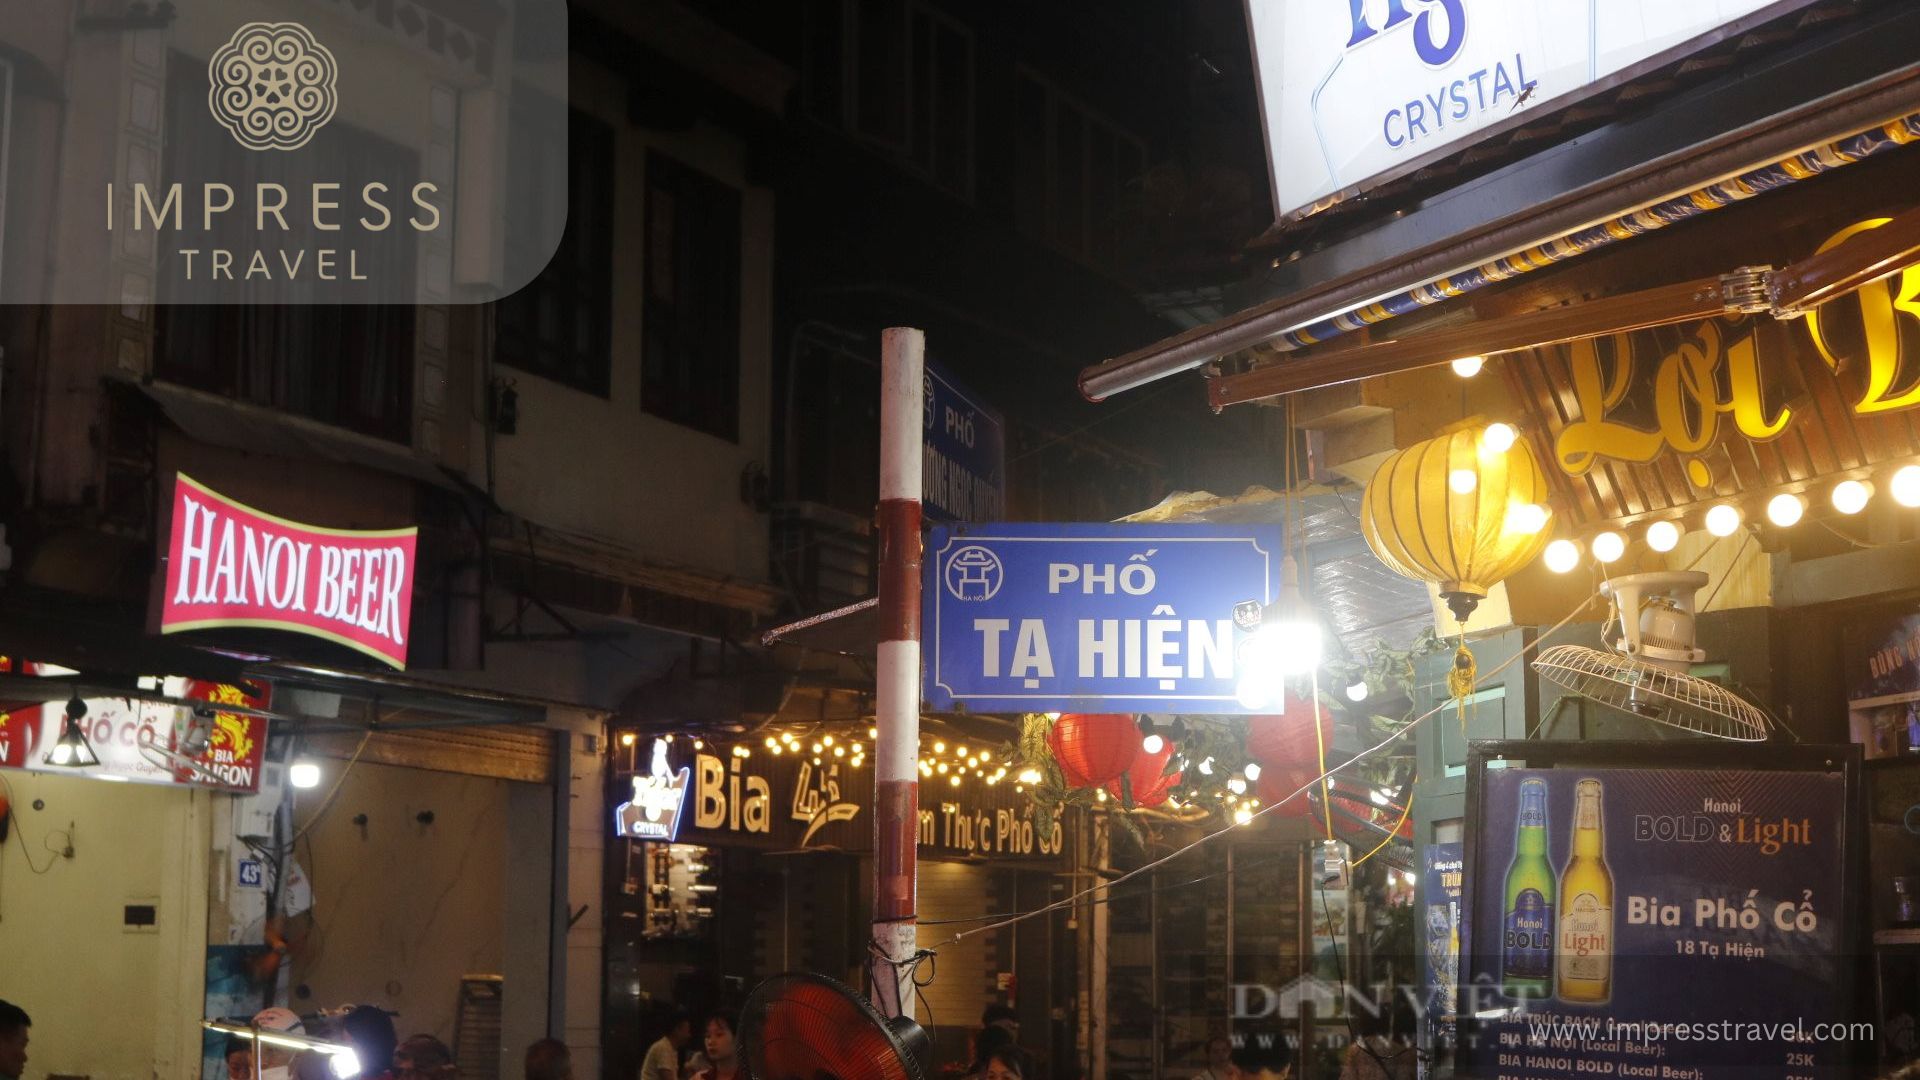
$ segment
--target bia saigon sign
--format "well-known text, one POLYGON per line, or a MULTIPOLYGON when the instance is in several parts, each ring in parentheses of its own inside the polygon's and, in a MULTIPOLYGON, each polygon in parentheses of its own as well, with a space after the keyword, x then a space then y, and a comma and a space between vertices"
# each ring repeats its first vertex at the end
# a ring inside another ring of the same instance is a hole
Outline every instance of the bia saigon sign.
POLYGON ((321 528, 274 517, 224 497, 182 473, 176 479, 159 623, 161 634, 222 627, 270 628, 321 638, 352 648, 400 669, 405 669, 418 529, 363 531, 321 528))

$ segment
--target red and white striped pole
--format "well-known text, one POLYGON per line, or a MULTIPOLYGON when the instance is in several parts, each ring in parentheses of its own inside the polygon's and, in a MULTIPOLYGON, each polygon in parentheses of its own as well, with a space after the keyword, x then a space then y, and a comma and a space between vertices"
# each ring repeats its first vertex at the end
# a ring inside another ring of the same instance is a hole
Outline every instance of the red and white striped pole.
POLYGON ((917 759, 920 699, 921 527, 924 385, 924 333, 913 328, 888 328, 882 334, 880 479, 878 516, 880 641, 877 654, 875 769, 875 889, 871 979, 878 1008, 887 1016, 913 1016, 910 962, 916 951, 916 852, 918 829, 917 759))

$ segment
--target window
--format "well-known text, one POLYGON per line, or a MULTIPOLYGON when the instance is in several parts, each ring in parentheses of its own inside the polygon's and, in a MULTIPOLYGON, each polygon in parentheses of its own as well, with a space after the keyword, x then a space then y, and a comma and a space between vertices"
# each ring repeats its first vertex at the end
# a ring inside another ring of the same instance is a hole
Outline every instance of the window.
MULTIPOLYGON (((612 127, 575 109, 570 115, 566 156, 568 212, 558 248, 535 280, 496 305, 497 358, 500 362, 603 398, 610 394, 611 353, 614 135, 612 127)), ((520 115, 513 123, 514 137, 528 143, 513 155, 511 190, 528 190, 541 182, 540 171, 557 169, 561 157, 553 139, 543 139, 539 125, 520 115)), ((509 220, 508 244, 522 243, 519 237, 543 234, 531 221, 509 220)))
POLYGON ((647 158, 645 263, 643 298, 642 406, 646 412, 731 441, 738 438, 740 343, 741 212, 739 191, 655 151, 647 158))
MULTIPOLYGON (((364 434, 404 443, 410 443, 416 312, 411 306, 350 304, 248 305, 191 303, 199 286, 170 276, 163 279, 164 298, 176 302, 156 307, 155 376, 245 402, 279 409, 364 434)), ((236 178, 250 188, 256 182, 286 180, 282 157, 245 150, 220 127, 205 122, 206 83, 183 75, 169 79, 167 141, 164 150, 166 174, 177 178, 189 173, 236 178)), ((314 136, 315 153, 341 164, 345 175, 383 179, 392 190, 406 190, 419 171, 414 153, 337 119, 314 136)), ((234 214, 207 232, 205 247, 246 251, 261 246, 244 215, 234 214)), ((393 249, 367 271, 389 279, 407 280, 415 272, 411 250, 393 249)), ((176 57, 174 72, 191 73, 195 63, 176 57)))
POLYGON ((810 0, 806 15, 803 101, 813 117, 887 151, 896 161, 953 194, 971 200, 974 182, 974 63, 972 34, 966 27, 928 5, 907 0, 810 0))
POLYGON ((1146 170, 1146 151, 1144 142, 1029 72, 1021 71, 1016 89, 1016 171, 1017 223, 1023 232, 1077 259, 1099 267, 1112 267, 1119 258, 1125 192, 1146 170))

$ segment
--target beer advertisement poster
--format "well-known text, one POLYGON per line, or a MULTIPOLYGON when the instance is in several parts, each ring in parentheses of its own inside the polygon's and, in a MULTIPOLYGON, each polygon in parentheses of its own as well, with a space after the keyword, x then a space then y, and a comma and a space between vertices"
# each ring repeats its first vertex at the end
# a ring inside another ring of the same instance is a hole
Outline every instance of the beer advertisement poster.
POLYGON ((1845 1038, 1822 1038, 1826 1025, 1845 1025, 1851 967, 1846 960, 1846 778, 1837 772, 1563 767, 1484 769, 1469 874, 1470 979, 1461 987, 1461 1012, 1479 1021, 1463 1049, 1470 1076, 1519 1080, 1583 1075, 1698 1080, 1753 1076, 1808 1077, 1845 1075, 1850 1048, 1845 1038))

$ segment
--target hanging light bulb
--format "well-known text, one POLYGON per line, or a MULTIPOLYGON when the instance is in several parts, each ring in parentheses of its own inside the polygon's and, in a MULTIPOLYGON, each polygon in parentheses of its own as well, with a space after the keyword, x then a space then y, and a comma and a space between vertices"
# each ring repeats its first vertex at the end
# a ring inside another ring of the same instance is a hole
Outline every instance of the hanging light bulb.
POLYGON ((936 741, 933 746, 934 752, 938 754, 946 752, 946 744, 942 741, 936 741))
POLYGON ((1465 495, 1473 493, 1478 488, 1478 474, 1475 470, 1467 468, 1452 469, 1449 474, 1449 488, 1457 494, 1465 495))
POLYGON ((1023 770, 1019 773, 1017 778, 1021 785, 1034 785, 1039 783, 1042 778, 1041 773, 1036 769, 1028 768, 1023 770))
POLYGON ((1212 776, 1214 770, 1214 759, 1211 757, 1207 757, 1199 763, 1198 768, 1202 775, 1212 776))
POLYGON ((1649 525, 1645 534, 1645 541, 1651 550, 1662 553, 1671 551, 1676 547, 1681 535, 1678 525, 1668 520, 1660 520, 1649 525))
POLYGON ((1238 777, 1230 778, 1227 784, 1228 790, 1233 794, 1237 796, 1245 793, 1247 789, 1245 781, 1238 777))
POLYGON ((1148 754, 1159 754, 1165 746, 1165 739, 1157 733, 1147 735, 1142 741, 1142 750, 1148 754))
POLYGON ((945 762, 939 762, 936 767, 938 774, 945 775, 949 773, 949 765, 945 762))
POLYGON ((1451 361, 1450 365, 1454 373, 1461 378, 1471 378, 1480 373, 1484 366, 1485 360, 1484 356, 1476 355, 1470 355, 1457 358, 1451 361))
POLYGON ((1716 537, 1726 537, 1731 535, 1741 527, 1742 516, 1738 508, 1730 504, 1722 503, 1710 508, 1705 515, 1704 523, 1709 534, 1716 537))
POLYGON ((1251 822, 1254 813, 1248 808, 1243 806, 1235 811, 1234 816, 1235 823, 1239 825, 1245 825, 1251 822))
POLYGON ((1257 762, 1249 762, 1245 767, 1243 771, 1245 776, 1248 781, 1257 781, 1261 774, 1261 768, 1257 762))
POLYGON ((954 787, 958 787, 961 785, 962 779, 960 775, 957 774, 950 777, 950 784, 954 787))
POLYGON ((1097 801, 1103 803, 1107 801, 1107 794, 1104 788, 1097 789, 1096 796, 1097 801))
POLYGON ((868 729, 868 736, 870 739, 877 738, 877 726, 870 726, 868 729))
POLYGON ((1783 493, 1773 497, 1768 503, 1766 512, 1769 521, 1776 526, 1784 528, 1793 526, 1799 522, 1804 514, 1806 507, 1805 501, 1798 495, 1790 493, 1783 493))
POLYGON ((833 735, 824 735, 821 741, 824 746, 831 747, 834 745, 835 741, 833 735))
POLYGON ((1349 685, 1345 689, 1345 695, 1351 701, 1356 703, 1363 702, 1368 698, 1370 692, 1367 683, 1363 680, 1349 685))
POLYGON ((1623 556, 1625 551, 1625 539, 1619 532, 1609 530, 1594 537, 1591 543, 1591 550, 1596 561, 1605 564, 1615 562, 1623 556))
POLYGON ((1891 478, 1889 485, 1890 492, 1897 503, 1904 507, 1920 507, 1920 466, 1908 465, 1895 472, 1891 478))
POLYGON ((1569 539, 1556 539, 1548 545, 1544 552, 1544 561, 1550 571, 1563 574, 1569 572, 1578 565, 1581 555, 1579 545, 1569 539))
POLYGON ((1844 515, 1853 515, 1862 511, 1866 506, 1873 492, 1871 483, 1849 479, 1836 484, 1831 493, 1831 503, 1835 510, 1844 515))
POLYGON ((289 768, 288 776, 289 784, 298 789, 313 789, 321 783, 322 773, 319 764, 310 758, 303 756, 293 762, 289 768))
POLYGON ((1525 535, 1533 535, 1539 533, 1548 523, 1550 515, 1546 507, 1538 503, 1518 502, 1510 505, 1507 511, 1504 526, 1510 532, 1525 535))
POLYGON ((1505 454, 1517 440, 1517 431, 1510 425, 1499 421, 1488 426, 1483 432, 1481 442, 1481 449, 1491 455, 1505 454))
POLYGON ((624 732, 620 737, 620 742, 623 747, 630 747, 634 746, 637 740, 636 734, 632 732, 624 732))
POLYGON ((55 744, 42 759, 46 764, 63 767, 78 768, 93 767, 100 762, 85 735, 82 722, 88 711, 85 703, 76 694, 66 705, 60 733, 55 744))
POLYGON ((783 752, 783 744, 776 743, 770 748, 770 753, 775 756, 780 756, 783 752))

